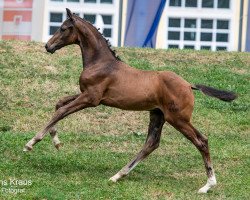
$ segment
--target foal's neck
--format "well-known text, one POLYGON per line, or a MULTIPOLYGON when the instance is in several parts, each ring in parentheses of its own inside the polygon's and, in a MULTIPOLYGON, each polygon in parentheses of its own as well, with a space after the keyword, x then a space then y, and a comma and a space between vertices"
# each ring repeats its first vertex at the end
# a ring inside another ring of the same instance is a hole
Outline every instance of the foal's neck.
POLYGON ((79 29, 80 34, 79 35, 79 41, 80 41, 79 45, 81 49, 83 62, 83 66, 86 68, 94 65, 99 62, 99 63, 103 63, 110 60, 111 61, 116 59, 110 50, 108 45, 104 38, 102 36, 97 30, 97 29, 87 22, 81 22, 84 23, 80 25, 78 31, 79 29))

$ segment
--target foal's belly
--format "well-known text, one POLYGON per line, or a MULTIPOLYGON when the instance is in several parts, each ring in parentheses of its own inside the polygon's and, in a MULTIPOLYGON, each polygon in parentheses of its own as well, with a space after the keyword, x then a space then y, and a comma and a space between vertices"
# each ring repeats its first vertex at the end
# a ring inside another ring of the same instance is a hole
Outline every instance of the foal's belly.
POLYGON ((157 107, 158 107, 158 94, 155 88, 151 86, 142 86, 138 85, 137 87, 132 87, 128 86, 126 87, 110 88, 104 96, 104 97, 101 102, 101 104, 126 110, 139 110, 137 111, 144 110, 151 110, 157 107))
POLYGON ((156 103, 152 101, 146 99, 142 99, 138 100, 128 98, 124 99, 120 99, 110 98, 101 101, 101 104, 108 106, 117 108, 125 110, 130 110, 139 111, 146 110, 150 110, 154 109, 158 107, 156 103))

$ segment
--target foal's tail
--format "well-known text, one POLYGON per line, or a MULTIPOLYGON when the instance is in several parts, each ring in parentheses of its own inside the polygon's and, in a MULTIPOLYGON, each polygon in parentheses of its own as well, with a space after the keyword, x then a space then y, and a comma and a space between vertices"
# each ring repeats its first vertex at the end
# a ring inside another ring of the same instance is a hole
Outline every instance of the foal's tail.
POLYGON ((199 84, 197 85, 192 85, 192 89, 196 90, 200 90, 202 92, 206 95, 217 98, 223 101, 230 102, 237 98, 237 95, 235 93, 228 91, 219 90, 211 87, 199 84))

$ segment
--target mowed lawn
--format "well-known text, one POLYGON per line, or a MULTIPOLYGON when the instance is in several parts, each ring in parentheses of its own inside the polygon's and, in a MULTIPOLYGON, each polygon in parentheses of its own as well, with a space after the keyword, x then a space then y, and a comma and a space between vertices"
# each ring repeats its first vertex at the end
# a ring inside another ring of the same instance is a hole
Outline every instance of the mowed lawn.
POLYGON ((117 52, 123 61, 136 68, 148 70, 170 70, 175 72, 191 83, 198 84, 203 84, 223 89, 235 91, 239 96, 237 100, 231 103, 226 103, 204 95, 199 92, 195 91, 196 102, 192 120, 195 127, 208 136, 213 164, 216 172, 218 185, 206 194, 197 194, 198 189, 205 184, 207 179, 201 155, 189 141, 167 123, 164 127, 160 147, 141 163, 125 178, 116 183, 111 183, 107 180, 116 173, 139 152, 146 138, 149 118, 148 112, 137 112, 127 111, 101 106, 81 111, 66 118, 57 124, 59 136, 64 145, 60 151, 54 149, 49 134, 45 139, 35 146, 32 152, 26 153, 22 152, 23 146, 46 124, 53 114, 55 105, 61 97, 79 93, 78 82, 82 66, 80 51, 77 46, 71 46, 63 49, 52 55, 45 52, 44 44, 31 42, 12 42, 0 41, 0 199, 81 199, 85 200, 106 199, 208 199, 250 199, 250 163, 249 157, 250 115, 249 111, 250 103, 250 53, 196 51, 186 50, 165 50, 126 48, 116 48, 117 52))

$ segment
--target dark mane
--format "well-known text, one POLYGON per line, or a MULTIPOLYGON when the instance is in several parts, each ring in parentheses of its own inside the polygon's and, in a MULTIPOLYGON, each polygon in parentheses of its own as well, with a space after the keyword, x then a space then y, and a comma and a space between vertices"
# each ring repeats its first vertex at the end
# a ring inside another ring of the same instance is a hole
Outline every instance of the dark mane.
POLYGON ((98 31, 101 29, 98 29, 91 23, 83 18, 80 17, 76 15, 75 14, 74 12, 74 16, 81 20, 82 21, 87 23, 97 31, 101 37, 106 43, 108 47, 108 48, 112 54, 117 60, 121 61, 120 57, 118 55, 117 57, 116 51, 112 49, 112 46, 109 40, 105 38, 103 34, 98 31))

